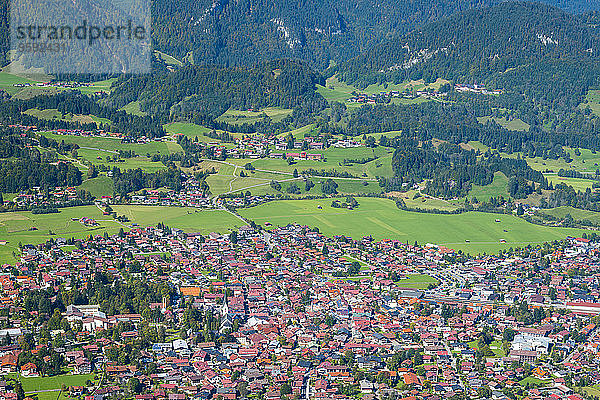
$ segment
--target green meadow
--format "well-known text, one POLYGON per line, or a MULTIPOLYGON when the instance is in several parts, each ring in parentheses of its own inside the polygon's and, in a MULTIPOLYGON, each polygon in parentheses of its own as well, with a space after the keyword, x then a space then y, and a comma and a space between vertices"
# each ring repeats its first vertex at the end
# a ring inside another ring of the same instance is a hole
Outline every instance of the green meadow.
POLYGON ((90 235, 97 235, 106 232, 113 234, 118 232, 120 228, 127 230, 134 222, 142 226, 152 226, 162 222, 171 227, 181 229, 187 232, 199 232, 206 233, 215 232, 224 233, 232 228, 246 225, 242 220, 226 211, 222 210, 198 210, 193 208, 171 207, 137 206, 125 206, 113 206, 113 210, 119 215, 123 215, 129 218, 131 222, 121 224, 110 216, 106 216, 95 206, 85 206, 60 209, 60 213, 53 214, 35 215, 30 212, 18 212, 0 213, 0 243, 7 242, 0 245, 0 264, 9 263, 16 261, 12 253, 19 254, 19 244, 36 244, 44 242, 50 238, 84 238, 90 235), (95 227, 86 227, 77 220, 83 217, 94 218, 100 225, 95 227))
POLYGON ((520 119, 516 118, 509 120, 505 117, 497 118, 491 117, 477 117, 478 121, 482 124, 485 124, 489 120, 493 120, 501 126, 509 130, 514 131, 529 131, 530 125, 526 123, 520 119))
POLYGON ((232 124, 253 124, 262 120, 266 117, 270 118, 274 122, 279 122, 292 113, 292 109, 286 109, 275 107, 268 107, 257 111, 243 110, 238 110, 230 109, 216 119, 217 121, 232 124))
POLYGON ((145 206, 122 206, 116 205, 111 207, 119 215, 127 216, 131 221, 143 226, 153 226, 161 222, 170 227, 181 229, 186 232, 199 232, 205 234, 213 232, 225 233, 230 229, 246 225, 241 219, 224 210, 201 210, 193 208, 175 207, 145 206))
POLYGON ((12 252, 19 253, 19 243, 26 244, 35 244, 44 242, 51 237, 76 238, 82 238, 92 235, 102 234, 106 231, 110 234, 118 232, 120 225, 109 216, 103 216, 100 210, 94 205, 61 209, 61 213, 51 214, 41 214, 35 215, 30 212, 18 212, 0 213, 0 241, 7 241, 5 245, 0 245, 0 264, 15 261, 12 252), (95 227, 86 227, 77 220, 83 217, 94 218, 100 225, 95 227))
POLYGON ((496 252, 503 249, 559 239, 569 236, 580 236, 585 230, 547 227, 531 224, 515 216, 472 212, 455 215, 441 215, 400 211, 392 200, 373 198, 358 198, 360 206, 354 210, 331 208, 331 199, 275 201, 248 209, 240 210, 240 215, 261 224, 284 225, 290 223, 297 223, 319 227, 322 232, 328 235, 343 234, 359 239, 364 236, 371 235, 377 240, 391 238, 406 242, 433 243, 475 254, 483 252, 496 252))

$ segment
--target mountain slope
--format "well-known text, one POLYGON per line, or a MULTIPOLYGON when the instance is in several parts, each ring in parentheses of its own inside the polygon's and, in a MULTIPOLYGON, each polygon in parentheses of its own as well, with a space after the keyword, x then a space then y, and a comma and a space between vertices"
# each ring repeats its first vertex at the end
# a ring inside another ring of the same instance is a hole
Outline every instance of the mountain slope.
POLYGON ((383 80, 401 81, 407 78, 433 80, 438 77, 449 79, 473 81, 483 81, 491 77, 520 67, 542 62, 574 60, 584 64, 596 62, 600 55, 599 32, 581 19, 556 8, 538 3, 507 2, 491 7, 468 11, 427 25, 405 36, 388 40, 339 67, 339 71, 344 81, 362 86, 383 80))
POLYGON ((392 0, 202 0, 195 2, 184 0, 155 0, 153 4, 154 28, 153 38, 156 48, 179 57, 185 57, 197 64, 248 65, 259 61, 283 58, 295 58, 304 60, 318 67, 326 67, 331 59, 338 62, 352 57, 388 36, 407 32, 427 21, 462 10, 489 4, 494 0, 414 0, 403 2, 392 0))

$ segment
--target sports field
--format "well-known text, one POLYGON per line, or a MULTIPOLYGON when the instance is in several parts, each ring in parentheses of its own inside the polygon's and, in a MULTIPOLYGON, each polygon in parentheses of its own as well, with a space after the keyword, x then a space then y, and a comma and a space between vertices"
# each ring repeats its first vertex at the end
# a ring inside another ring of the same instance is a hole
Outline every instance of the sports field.
POLYGON ((388 238, 407 242, 434 243, 470 253, 493 252, 503 249, 559 239, 569 236, 580 236, 584 230, 545 227, 531 224, 515 216, 471 212, 458 215, 440 215, 400 211, 392 200, 374 198, 359 198, 360 206, 354 210, 337 209, 330 206, 332 199, 278 201, 239 211, 242 216, 252 219, 261 224, 283 225, 295 222, 313 227, 317 226, 326 235, 345 234, 357 239, 370 234, 377 240, 388 238), (507 243, 499 243, 503 239, 507 243))

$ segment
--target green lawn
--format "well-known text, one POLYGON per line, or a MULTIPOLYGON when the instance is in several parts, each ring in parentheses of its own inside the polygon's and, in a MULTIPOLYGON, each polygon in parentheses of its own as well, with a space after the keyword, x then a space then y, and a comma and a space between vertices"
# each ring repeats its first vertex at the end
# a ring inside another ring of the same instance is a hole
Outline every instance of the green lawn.
POLYGON ((458 215, 440 215, 410 212, 399 210, 391 200, 375 198, 359 198, 360 205, 356 210, 336 209, 329 207, 332 199, 276 201, 248 209, 240 210, 240 214, 261 224, 268 222, 274 225, 283 225, 294 222, 311 226, 318 226, 322 232, 328 235, 345 234, 357 239, 370 234, 377 240, 389 238, 407 242, 434 243, 471 253, 494 252, 511 247, 523 246, 529 243, 539 243, 563 238, 567 236, 580 236, 585 230, 546 227, 531 224, 515 216, 471 212, 458 215), (502 238, 507 243, 499 243, 502 238), (500 224, 494 221, 500 219, 500 224))

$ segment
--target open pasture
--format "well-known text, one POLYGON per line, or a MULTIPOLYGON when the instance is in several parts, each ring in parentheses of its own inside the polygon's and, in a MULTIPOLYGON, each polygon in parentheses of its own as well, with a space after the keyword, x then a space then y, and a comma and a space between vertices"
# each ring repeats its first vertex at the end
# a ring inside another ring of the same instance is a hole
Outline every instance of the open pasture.
POLYGON ((580 236, 584 230, 545 227, 531 224, 515 216, 472 212, 456 215, 441 215, 410 212, 399 210, 391 200, 375 198, 358 198, 360 205, 356 210, 337 209, 330 206, 332 199, 276 201, 240 211, 241 215, 262 224, 283 225, 294 222, 311 226, 316 226, 327 235, 343 234, 359 239, 364 236, 371 235, 378 240, 389 238, 412 243, 433 243, 475 254, 483 252, 496 252, 503 249, 559 239, 569 236, 580 236))

